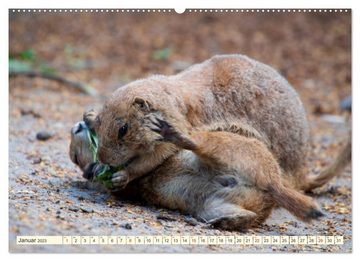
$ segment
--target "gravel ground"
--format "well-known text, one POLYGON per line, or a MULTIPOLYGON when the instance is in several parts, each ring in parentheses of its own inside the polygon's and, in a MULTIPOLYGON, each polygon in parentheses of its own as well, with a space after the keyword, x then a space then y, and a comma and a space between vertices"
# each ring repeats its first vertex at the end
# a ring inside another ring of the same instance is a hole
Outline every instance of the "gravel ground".
POLYGON ((340 101, 351 93, 351 40, 350 14, 228 14, 142 15, 118 14, 10 15, 10 54, 15 55, 29 49, 33 50, 38 60, 44 61, 58 73, 66 77, 91 84, 101 95, 97 97, 91 97, 49 80, 19 77, 10 79, 9 174, 9 210, 10 252, 228 252, 352 252, 352 217, 351 166, 338 178, 326 186, 315 191, 312 195, 319 203, 326 214, 324 218, 311 224, 300 222, 283 209, 275 209, 264 225, 243 233, 216 230, 179 213, 112 196, 97 190, 83 179, 79 170, 69 159, 68 152, 71 126, 81 118, 82 112, 88 108, 101 106, 103 98, 124 83, 154 73, 171 74, 195 62, 201 61, 215 54, 226 53, 243 53, 260 60, 273 66, 286 76, 299 92, 308 112, 312 133, 312 147, 308 159, 311 172, 318 172, 331 162, 347 134, 350 123, 347 115, 339 110, 340 101), (272 246, 266 245, 234 246, 230 245, 172 246, 159 245, 145 246, 96 245, 58 246, 17 246, 14 241, 17 235, 206 235, 210 236, 231 235, 344 235, 344 245, 328 246, 272 246), (50 138, 46 140, 39 140, 36 135, 40 132, 43 137, 49 134, 50 138))

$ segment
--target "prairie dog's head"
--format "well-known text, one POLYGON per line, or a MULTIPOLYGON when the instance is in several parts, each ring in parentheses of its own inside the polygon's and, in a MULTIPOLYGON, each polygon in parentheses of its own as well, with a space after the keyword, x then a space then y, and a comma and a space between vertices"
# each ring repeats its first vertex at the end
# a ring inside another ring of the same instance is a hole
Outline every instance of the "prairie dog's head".
POLYGON ((69 152, 72 162, 79 166, 83 172, 92 162, 93 164, 94 160, 94 153, 91 148, 90 130, 87 126, 84 121, 82 121, 75 124, 71 130, 71 137, 70 150, 69 152))
POLYGON ((119 106, 111 102, 106 104, 98 116, 95 128, 98 136, 99 144, 97 156, 100 162, 116 167, 121 166, 126 166, 130 164, 135 160, 139 158, 144 154, 151 152, 156 144, 158 143, 159 135, 146 127, 145 118, 148 114, 157 112, 151 106, 149 102, 139 97, 137 97, 129 104, 124 103, 119 106))
POLYGON ((94 129, 98 137, 98 147, 97 158, 101 163, 110 165, 114 167, 137 168, 147 160, 146 164, 152 165, 149 159, 158 162, 160 158, 172 151, 174 146, 161 142, 161 135, 151 130, 147 119, 152 115, 162 115, 168 120, 172 121, 172 116, 168 114, 165 108, 171 107, 171 97, 168 96, 154 86, 154 81, 141 80, 121 88, 114 92, 105 104, 95 120, 94 129))

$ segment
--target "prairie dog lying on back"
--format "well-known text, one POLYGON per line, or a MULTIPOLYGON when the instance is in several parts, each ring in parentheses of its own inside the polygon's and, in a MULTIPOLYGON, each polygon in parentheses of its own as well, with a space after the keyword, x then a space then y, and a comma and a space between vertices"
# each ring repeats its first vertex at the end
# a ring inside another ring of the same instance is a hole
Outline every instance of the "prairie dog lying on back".
MULTIPOLYGON (((186 149, 168 158, 159 166, 147 175, 130 182, 130 193, 139 196, 144 200, 151 204, 178 210, 191 215, 216 227, 229 230, 242 230, 262 223, 269 215, 274 206, 284 207, 303 221, 309 221, 322 215, 316 203, 309 197, 293 189, 283 181, 280 168, 272 155, 261 142, 253 138, 225 132, 199 132, 193 137, 192 149, 185 143, 186 149), (228 153, 223 153, 221 147, 216 147, 219 140, 229 147, 228 151, 235 150, 243 157, 239 160, 228 153)), ((73 126, 71 139, 70 154, 72 159, 84 172, 84 177, 90 180, 97 180, 103 171, 104 165, 90 158, 92 146, 88 128, 83 121, 73 126)), ((118 190, 119 172, 114 171, 106 182, 111 182, 111 188, 118 190)), ((175 139, 177 133, 172 133, 175 139)))

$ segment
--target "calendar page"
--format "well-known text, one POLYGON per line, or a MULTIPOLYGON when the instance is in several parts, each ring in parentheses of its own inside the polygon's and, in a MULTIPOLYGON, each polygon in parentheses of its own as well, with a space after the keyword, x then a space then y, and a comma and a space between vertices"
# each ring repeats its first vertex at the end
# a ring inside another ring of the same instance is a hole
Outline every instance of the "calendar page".
POLYGON ((186 9, 182 12, 170 9, 38 9, 26 8, 9 9, 9 250, 13 253, 144 253, 352 253, 352 179, 351 162, 352 96, 351 51, 352 9, 186 9))

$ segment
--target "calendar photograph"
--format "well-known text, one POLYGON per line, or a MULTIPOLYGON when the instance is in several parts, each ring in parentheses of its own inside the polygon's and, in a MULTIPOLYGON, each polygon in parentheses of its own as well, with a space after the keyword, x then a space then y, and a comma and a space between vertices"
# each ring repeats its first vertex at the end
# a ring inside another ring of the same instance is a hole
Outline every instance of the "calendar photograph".
POLYGON ((9 253, 352 253, 352 73, 352 18, 352 9, 187 9, 181 13, 171 9, 8 9, 9 21, 9 152, 8 181, 9 253))

